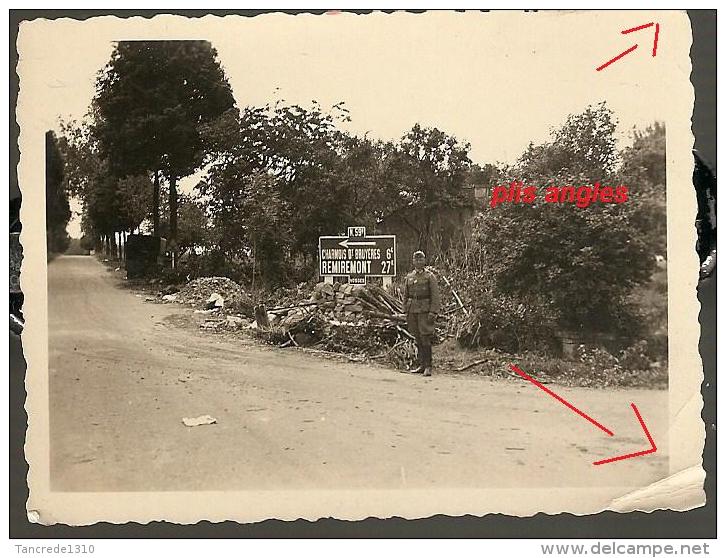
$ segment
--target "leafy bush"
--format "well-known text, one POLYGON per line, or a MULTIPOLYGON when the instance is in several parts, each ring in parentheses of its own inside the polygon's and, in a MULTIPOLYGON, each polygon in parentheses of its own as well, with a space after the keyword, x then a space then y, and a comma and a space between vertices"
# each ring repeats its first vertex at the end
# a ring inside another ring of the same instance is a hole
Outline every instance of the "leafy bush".
POLYGON ((621 351, 619 361, 623 367, 635 370, 647 370, 652 365, 648 353, 648 343, 646 340, 642 340, 629 347, 621 351))
POLYGON ((517 358, 517 363, 524 371, 529 373, 541 381, 553 381, 565 385, 603 388, 616 386, 625 387, 667 388, 668 382, 668 369, 663 367, 650 367, 643 369, 632 369, 623 365, 614 357, 601 349, 587 348, 583 346, 580 350, 582 360, 571 362, 532 353, 527 353, 517 358))
POLYGON ((483 290, 476 293, 469 292, 467 298, 473 302, 470 313, 459 327, 456 336, 461 346, 494 348, 512 353, 533 350, 544 352, 552 352, 558 342, 553 334, 552 318, 547 313, 544 307, 531 301, 527 303, 508 297, 496 294, 490 290, 483 290))
POLYGON ((243 260, 232 261, 226 257, 221 251, 216 250, 212 250, 201 254, 190 254, 180 261, 178 269, 181 275, 193 279, 200 277, 226 277, 235 281, 241 284, 247 284, 251 273, 251 266, 250 262, 243 260))
POLYGON ((589 346, 582 344, 577 347, 577 355, 578 361, 586 365, 606 372, 616 370, 621 368, 620 364, 617 358, 602 348, 589 346))
POLYGON ((572 203, 549 203, 544 201, 544 190, 549 186, 620 185, 615 164, 617 157, 614 138, 615 121, 611 112, 604 104, 568 118, 564 125, 553 133, 550 142, 537 146, 531 145, 512 169, 510 178, 538 188, 538 199, 533 203, 504 203, 492 208, 487 205, 473 223, 473 234, 483 261, 482 271, 486 271, 498 292, 516 299, 526 299, 538 292, 546 314, 554 317, 558 329, 629 335, 632 340, 640 335, 637 309, 627 300, 633 289, 648 280, 654 268, 654 260, 642 235, 641 202, 630 199, 624 203, 594 203, 584 209, 572 203))

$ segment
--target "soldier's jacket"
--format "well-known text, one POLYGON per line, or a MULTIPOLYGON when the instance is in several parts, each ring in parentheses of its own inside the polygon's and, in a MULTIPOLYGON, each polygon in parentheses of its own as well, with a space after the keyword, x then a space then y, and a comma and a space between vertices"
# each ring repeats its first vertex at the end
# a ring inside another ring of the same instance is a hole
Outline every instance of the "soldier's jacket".
POLYGON ((437 278, 431 272, 424 270, 420 272, 414 270, 405 277, 403 285, 404 311, 407 313, 425 313, 432 312, 438 314, 440 311, 440 296, 437 278))

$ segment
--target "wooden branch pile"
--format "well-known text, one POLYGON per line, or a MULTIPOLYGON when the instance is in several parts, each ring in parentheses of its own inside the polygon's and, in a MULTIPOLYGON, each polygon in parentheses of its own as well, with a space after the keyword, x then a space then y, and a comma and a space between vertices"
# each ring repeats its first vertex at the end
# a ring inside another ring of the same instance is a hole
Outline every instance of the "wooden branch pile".
POLYGON ((320 350, 343 354, 355 359, 383 359, 399 367, 406 367, 416 356, 412 337, 405 328, 406 319, 403 313, 403 302, 377 285, 365 285, 318 283, 309 300, 284 306, 268 308, 256 308, 258 334, 269 342, 284 346, 313 347, 320 350))
POLYGON ((365 323, 372 320, 393 325, 405 322, 402 301, 380 287, 376 285, 363 285, 318 283, 315 288, 309 300, 291 305, 266 309, 270 325, 278 325, 289 328, 313 313, 323 313, 328 320, 335 322, 365 323))
POLYGON ((366 285, 318 283, 313 294, 313 300, 328 302, 335 302, 334 313, 339 316, 348 317, 363 313, 363 315, 374 313, 382 314, 387 317, 403 313, 403 302, 375 284, 366 285))
MULTIPOLYGON (((343 354, 354 360, 380 359, 400 368, 408 368, 416 361, 417 353, 414 337, 405 329, 406 320, 401 299, 375 284, 359 285, 335 283, 318 283, 309 299, 295 304, 269 308, 258 306, 255 310, 258 335, 270 342, 282 346, 311 347, 316 350, 343 354)), ((455 314, 465 309, 458 295, 453 295, 452 303, 443 308, 437 326, 441 339, 450 335, 448 326, 455 314)), ((453 293, 453 289, 447 280, 447 286, 453 293)))

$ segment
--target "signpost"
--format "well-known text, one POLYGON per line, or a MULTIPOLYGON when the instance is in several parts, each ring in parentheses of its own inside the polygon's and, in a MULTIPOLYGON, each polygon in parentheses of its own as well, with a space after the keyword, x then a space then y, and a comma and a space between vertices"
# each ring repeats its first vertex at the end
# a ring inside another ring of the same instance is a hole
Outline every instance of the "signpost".
POLYGON ((396 262, 395 235, 382 235, 366 236, 366 227, 348 227, 348 236, 325 236, 319 237, 319 272, 326 282, 332 282, 333 277, 347 277, 349 283, 358 284, 365 284, 367 277, 384 277, 384 285, 388 285, 396 274, 396 262))

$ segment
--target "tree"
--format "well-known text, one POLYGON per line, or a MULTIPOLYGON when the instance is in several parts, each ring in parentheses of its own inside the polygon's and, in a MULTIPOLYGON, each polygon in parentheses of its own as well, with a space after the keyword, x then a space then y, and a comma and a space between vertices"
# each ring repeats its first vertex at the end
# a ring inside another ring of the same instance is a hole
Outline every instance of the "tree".
POLYGON ((259 173, 250 177, 247 182, 248 192, 242 205, 240 218, 245 225, 245 237, 251 249, 252 265, 252 283, 254 288, 255 279, 258 274, 264 278, 268 284, 275 284, 284 280, 286 272, 285 255, 289 251, 292 236, 290 205, 280 196, 278 186, 275 178, 265 173, 259 173))
POLYGON ((429 221, 416 229, 427 242, 432 219, 439 207, 466 204, 462 191, 469 170, 468 145, 435 128, 414 127, 398 144, 357 137, 340 130, 339 125, 351 119, 342 101, 326 112, 314 100, 309 108, 278 102, 273 105, 246 108, 238 114, 228 113, 205 129, 206 142, 213 153, 207 176, 198 187, 220 236, 220 248, 232 257, 239 257, 246 249, 265 256, 265 266, 280 259, 284 265, 269 273, 282 278, 285 266, 311 261, 319 236, 345 232, 348 225, 362 225, 372 228, 385 216, 407 206, 422 207, 427 213, 429 221), (276 224, 281 243, 259 243, 267 226, 254 218, 265 214, 263 221, 276 224), (257 231, 257 247, 253 249, 253 231, 257 231), (268 199, 269 208, 263 208, 262 199, 268 199))
POLYGON ((522 177, 554 177, 558 175, 575 177, 580 176, 592 182, 605 180, 612 175, 618 158, 614 134, 616 123, 613 113, 604 102, 595 107, 589 106, 581 113, 568 116, 564 124, 559 128, 551 131, 551 141, 538 145, 530 144, 518 161, 517 168, 522 177))
POLYGON ((59 144, 64 156, 65 166, 64 182, 67 190, 83 202, 82 229, 87 237, 103 243, 107 254, 116 252, 116 233, 127 233, 138 228, 148 215, 151 192, 151 182, 148 174, 130 176, 119 178, 110 172, 108 161, 102 157, 92 124, 87 120, 81 123, 71 122, 61 124, 63 135, 59 144))
POLYGON ((71 216, 69 200, 64 181, 64 163, 54 132, 48 131, 45 135, 45 150, 46 154, 45 169, 46 191, 46 237, 48 253, 62 253, 68 248, 70 241, 66 228, 71 216))
POLYGON ((390 212, 407 206, 420 208, 424 216, 422 222, 412 222, 408 224, 419 234, 421 248, 427 252, 431 239, 432 224, 436 213, 443 207, 460 207, 471 202, 464 197, 463 192, 471 164, 468 154, 471 146, 467 143, 460 143, 455 137, 435 128, 423 128, 417 123, 400 141, 387 156, 385 162, 385 174, 389 183, 386 189, 397 194, 397 199, 390 204, 390 212))
MULTIPOLYGON (((283 243, 287 246, 284 251, 276 244, 264 244, 273 252, 265 256, 267 265, 278 257, 293 261, 297 255, 307 259, 314 253, 318 236, 343 229, 354 209, 348 184, 341 180, 342 158, 351 141, 350 137, 337 130, 336 123, 347 119, 347 111, 340 102, 331 113, 325 112, 314 101, 310 109, 295 105, 286 105, 281 101, 272 106, 247 107, 238 115, 228 113, 206 130, 207 143, 214 149, 214 161, 199 188, 220 233, 220 247, 232 256, 238 257, 245 249, 252 249, 252 231, 266 228, 256 219, 267 197, 270 207, 263 212, 270 222, 280 224, 280 219, 285 216, 284 229, 278 227, 278 232, 290 231, 283 243), (247 223, 248 218, 254 220, 258 225, 247 223)), ((264 236, 256 234, 257 242, 264 236)))
POLYGON ((115 48, 110 61, 97 80, 94 102, 97 135, 103 155, 108 159, 111 171, 118 176, 136 175, 150 172, 154 177, 153 214, 154 227, 158 230, 159 174, 169 183, 169 243, 174 252, 177 241, 178 206, 177 179, 193 173, 206 163, 208 151, 202 129, 235 105, 231 89, 217 58, 216 51, 208 41, 121 41, 115 48))
POLYGON ((553 132, 550 143, 529 146, 513 170, 517 177, 540 188, 539 200, 533 204, 502 204, 480 216, 475 227, 479 248, 484 254, 485 267, 500 292, 535 305, 543 306, 546 314, 555 315, 561 329, 615 332, 633 337, 637 328, 634 312, 627 299, 629 292, 649 278, 654 264, 637 223, 638 205, 629 201, 622 204, 594 203, 583 210, 570 203, 543 203, 543 189, 551 184, 581 186, 607 180, 614 173, 617 156, 613 134, 614 125, 608 108, 602 105, 595 109, 590 107, 581 114, 569 116, 563 126, 553 132))
POLYGON ((117 211, 116 222, 116 231, 132 231, 138 228, 148 216, 152 193, 152 181, 147 174, 129 176, 119 179, 111 177, 112 188, 115 180, 115 192, 114 203, 117 211))
POLYGON ((401 139, 398 150, 398 169, 402 171, 400 194, 403 199, 411 203, 424 204, 435 204, 445 201, 460 202, 461 189, 465 182, 466 176, 471 164, 468 154, 471 146, 467 143, 461 144, 456 138, 436 128, 424 128, 417 124, 401 139))
POLYGON ((467 171, 465 182, 467 186, 474 187, 490 187, 501 181, 506 179, 506 172, 501 168, 495 165, 489 164, 480 165, 478 164, 472 164, 468 172, 467 171))
MULTIPOLYGON (((206 246, 210 243, 211 237, 209 226, 209 220, 206 215, 203 205, 198 201, 187 195, 180 194, 178 200, 178 232, 177 243, 180 256, 188 252, 192 251, 196 248, 206 246)), ((168 220, 161 220, 159 230, 163 236, 168 234, 169 226, 168 220)))
POLYGON ((100 213, 94 206, 97 197, 95 191, 101 182, 105 173, 105 163, 101 159, 98 153, 97 145, 87 118, 83 121, 61 122, 61 135, 59 139, 59 147, 63 155, 64 163, 64 184, 67 191, 73 196, 81 200, 83 208, 81 226, 86 245, 91 244, 98 249, 103 245, 107 246, 103 233, 104 223, 95 223, 94 219, 100 213))
POLYGON ((485 267, 491 274, 501 292, 538 304, 543 304, 558 317, 560 327, 577 331, 584 329, 614 332, 619 330, 632 336, 632 317, 628 313, 626 298, 635 286, 647 280, 652 270, 652 262, 645 245, 632 223, 626 207, 614 205, 593 205, 583 210, 572 204, 545 203, 533 205, 504 204, 488 211, 477 223, 476 234, 485 255, 485 267))
POLYGON ((345 229, 349 204, 348 191, 340 182, 337 173, 344 148, 344 136, 335 125, 349 120, 348 111, 341 102, 333 106, 333 110, 327 113, 314 101, 311 108, 307 109, 298 105, 284 105, 280 103, 272 107, 269 123, 267 170, 278 179, 279 195, 289 204, 291 212, 291 227, 294 232, 291 249, 305 258, 316 251, 318 236, 345 229))
POLYGON ((648 187, 662 190, 666 183, 666 131, 665 124, 661 122, 655 122, 642 130, 632 130, 633 144, 624 150, 622 157, 623 162, 621 172, 622 174, 634 177, 638 177, 646 183, 648 187))
POLYGON ((88 114, 85 119, 80 122, 75 121, 61 122, 61 134, 58 144, 63 156, 64 164, 64 178, 65 186, 70 195, 83 199, 94 184, 102 176, 108 173, 106 162, 102 158, 99 152, 98 142, 93 134, 92 123, 88 114))
POLYGON ((642 131, 633 130, 633 145, 625 149, 622 155, 622 165, 618 173, 623 183, 628 185, 632 202, 639 210, 636 216, 637 224, 652 253, 663 255, 667 252, 666 242, 667 234, 666 187, 666 142, 665 127, 663 123, 656 122, 642 131))
POLYGON ((335 172, 342 191, 346 193, 345 203, 342 208, 345 212, 343 218, 346 224, 365 226, 372 230, 379 221, 402 203, 394 182, 387 178, 387 162, 391 154, 395 152, 395 147, 392 143, 373 140, 366 137, 361 138, 354 136, 344 135, 341 139, 342 150, 335 172))

